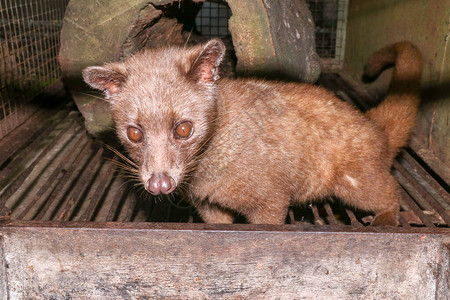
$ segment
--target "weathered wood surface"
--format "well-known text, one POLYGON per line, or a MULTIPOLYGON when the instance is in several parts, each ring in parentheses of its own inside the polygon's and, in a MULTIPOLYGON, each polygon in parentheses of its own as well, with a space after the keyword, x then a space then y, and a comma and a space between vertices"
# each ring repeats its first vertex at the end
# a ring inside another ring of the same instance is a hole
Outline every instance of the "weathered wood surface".
MULTIPOLYGON (((165 18, 157 7, 170 4, 184 8, 187 4, 172 0, 156 0, 151 2, 139 0, 121 1, 100 0, 96 1, 86 0, 78 0, 69 2, 63 24, 61 39, 60 61, 65 81, 85 119, 87 129, 91 134, 99 136, 112 128, 112 123, 106 103, 88 94, 87 86, 81 81, 81 72, 86 66, 103 64, 105 62, 117 61, 144 46, 162 46, 168 44, 183 44, 182 25, 177 23, 175 18, 165 18)), ((272 76, 276 75, 309 82, 316 81, 320 73, 319 58, 315 52, 314 31, 311 15, 303 0, 276 1, 263 0, 253 1, 228 0, 232 15, 229 25, 237 58, 237 71, 244 74, 272 76)))
POLYGON ((2 260, 0 267, 0 291, 4 299, 280 299, 447 299, 449 288, 449 251, 450 235, 353 232, 316 232, 275 230, 286 227, 262 227, 270 230, 257 230, 258 226, 206 226, 202 224, 178 224, 171 227, 187 229, 171 230, 169 226, 147 224, 135 226, 131 225, 110 224, 111 229, 90 227, 87 222, 84 227, 0 227, 0 252, 2 260), (233 230, 240 227, 245 230, 233 230))
POLYGON ((84 115, 86 128, 90 133, 99 136, 113 127, 107 104, 91 95, 87 95, 88 91, 81 77, 81 71, 87 66, 119 60, 122 46, 125 41, 140 10, 146 6, 148 1, 139 0, 121 1, 113 1, 105 0, 93 1, 88 0, 84 1, 70 1, 66 10, 61 34, 60 63, 65 83, 71 92, 80 111, 84 115))
POLYGON ((307 82, 316 82, 321 72, 319 59, 315 51, 315 38, 314 25, 311 14, 304 0, 277 1, 269 0, 244 1, 234 0, 227 0, 233 14, 229 22, 229 29, 232 34, 234 46, 238 60, 237 72, 247 74, 262 74, 269 77, 274 75, 287 77, 307 82))

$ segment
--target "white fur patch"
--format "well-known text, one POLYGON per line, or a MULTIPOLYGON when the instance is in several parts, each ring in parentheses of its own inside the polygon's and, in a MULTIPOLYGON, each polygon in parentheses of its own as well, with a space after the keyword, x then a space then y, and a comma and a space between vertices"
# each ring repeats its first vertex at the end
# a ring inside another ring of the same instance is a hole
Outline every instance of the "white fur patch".
POLYGON ((352 178, 351 176, 345 175, 344 177, 353 187, 357 187, 358 185, 358 181, 357 183, 356 179, 352 178))

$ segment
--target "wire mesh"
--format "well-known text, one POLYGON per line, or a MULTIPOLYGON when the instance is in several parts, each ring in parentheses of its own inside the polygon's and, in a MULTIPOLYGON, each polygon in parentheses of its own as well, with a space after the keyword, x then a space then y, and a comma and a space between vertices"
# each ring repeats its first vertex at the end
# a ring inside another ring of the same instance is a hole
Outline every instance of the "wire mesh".
POLYGON ((335 54, 336 36, 337 20, 338 4, 337 0, 311 0, 307 2, 313 17, 315 24, 316 50, 318 55, 323 58, 334 58, 335 54))
POLYGON ((60 43, 59 38, 64 12, 69 0, 40 0, 36 1, 24 0, 0 0, 0 7, 0 131, 0 139, 24 122, 35 110, 29 102, 62 76, 57 61, 57 56, 60 43))
POLYGON ((328 67, 338 67, 342 66, 344 53, 346 24, 348 0, 307 0, 307 3, 312 15, 315 25, 315 31, 316 51, 319 56, 325 63, 331 65, 328 67))
POLYGON ((228 20, 231 16, 231 12, 230 8, 226 5, 220 3, 212 2, 204 2, 201 9, 197 15, 195 20, 197 29, 203 36, 211 38, 214 37, 220 37, 222 38, 230 35, 228 28, 228 20))

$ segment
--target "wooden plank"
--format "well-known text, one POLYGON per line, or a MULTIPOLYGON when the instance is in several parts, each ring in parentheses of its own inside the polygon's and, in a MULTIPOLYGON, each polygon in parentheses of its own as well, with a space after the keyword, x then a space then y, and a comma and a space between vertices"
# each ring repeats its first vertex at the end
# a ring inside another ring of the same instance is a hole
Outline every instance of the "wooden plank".
POLYGON ((413 297, 417 299, 433 299, 447 287, 443 284, 442 257, 449 254, 443 251, 445 243, 450 243, 450 235, 317 232, 285 231, 190 230, 87 228, 25 227, 2 227, 0 231, 2 235, 3 259, 8 266, 0 275, 7 280, 7 290, 11 299, 35 298, 49 299, 84 298, 95 299, 160 298, 207 299, 245 299, 266 298, 305 299, 315 297, 331 299, 405 299, 413 297))
POLYGON ((3 246, 3 235, 1 231, 0 234, 0 300, 7 299, 9 299, 7 283, 6 270, 7 270, 6 265, 6 263, 4 259, 3 246))
POLYGON ((184 231, 218 231, 259 232, 263 231, 274 232, 308 232, 321 234, 324 233, 350 233, 373 234, 410 234, 433 235, 442 235, 446 237, 450 237, 450 228, 440 227, 411 227, 409 228, 385 226, 356 226, 338 225, 334 226, 324 225, 319 226, 314 224, 302 223, 278 225, 252 224, 217 224, 195 223, 146 222, 91 222, 69 221, 70 222, 56 221, 26 220, 12 220, 8 218, 0 221, 0 233, 5 228, 33 228, 37 227, 41 228, 82 229, 141 230, 161 230, 184 231))
POLYGON ((441 299, 448 300, 450 297, 450 243, 443 246, 442 254, 438 266, 438 279, 437 284, 436 299, 441 299))

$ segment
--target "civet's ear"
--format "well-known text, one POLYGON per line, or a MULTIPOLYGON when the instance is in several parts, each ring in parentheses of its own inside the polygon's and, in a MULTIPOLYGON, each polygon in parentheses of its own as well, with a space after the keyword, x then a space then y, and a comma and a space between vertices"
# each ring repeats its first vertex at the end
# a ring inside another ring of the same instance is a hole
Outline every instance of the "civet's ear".
POLYGON ((85 68, 82 72, 83 78, 86 83, 93 88, 104 92, 107 100, 112 96, 116 94, 120 91, 122 86, 125 82, 127 78, 125 70, 117 65, 113 64, 102 66, 94 66, 85 68))
POLYGON ((194 80, 200 83, 212 83, 219 79, 219 66, 223 59, 225 54, 226 48, 224 44, 221 40, 217 39, 213 39, 204 45, 191 67, 188 76, 194 80))

